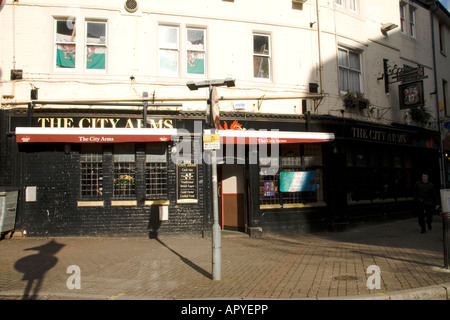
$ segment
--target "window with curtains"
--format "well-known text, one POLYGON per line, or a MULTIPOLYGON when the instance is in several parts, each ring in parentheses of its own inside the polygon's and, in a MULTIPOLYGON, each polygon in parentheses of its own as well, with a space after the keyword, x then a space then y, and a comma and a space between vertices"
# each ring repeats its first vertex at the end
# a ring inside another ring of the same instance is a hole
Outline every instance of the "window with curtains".
POLYGON ((362 83, 361 56, 359 52, 351 50, 342 47, 338 47, 338 52, 339 76, 339 87, 342 94, 348 91, 355 93, 362 93, 362 83))
POLYGON ((159 76, 172 76, 177 77, 179 74, 179 27, 175 26, 168 26, 160 25, 158 28, 159 61, 159 76))

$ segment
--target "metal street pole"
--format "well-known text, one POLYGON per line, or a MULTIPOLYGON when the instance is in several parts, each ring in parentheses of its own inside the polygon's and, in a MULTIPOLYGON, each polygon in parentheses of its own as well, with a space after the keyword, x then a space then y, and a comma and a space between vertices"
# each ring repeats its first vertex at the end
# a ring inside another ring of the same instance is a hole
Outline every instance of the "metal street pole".
MULTIPOLYGON (((219 224, 218 199, 218 183, 217 168, 216 149, 212 149, 211 152, 212 178, 212 185, 213 215, 212 238, 212 272, 213 280, 221 280, 221 228, 219 224)), ((214 129, 211 130, 214 131, 215 127, 215 117, 214 110, 218 102, 217 93, 213 88, 216 89, 210 84, 209 91, 209 117, 210 127, 214 129)))
MULTIPOLYGON (((212 237, 212 276, 213 280, 221 280, 221 228, 219 224, 218 195, 217 159, 216 158, 216 149, 212 147, 211 152, 212 180, 212 194, 213 214, 212 237)), ((235 80, 227 77, 226 79, 212 80, 197 82, 193 82, 191 81, 186 84, 190 90, 197 90, 202 87, 209 87, 209 96, 206 121, 210 128, 212 134, 218 134, 214 130, 218 130, 219 120, 218 95, 215 87, 225 85, 231 87, 235 86, 235 80)))
POLYGON ((213 280, 221 280, 221 228, 219 224, 218 201, 218 185, 217 170, 216 149, 211 150, 212 174, 212 182, 213 214, 212 239, 212 272, 213 280))

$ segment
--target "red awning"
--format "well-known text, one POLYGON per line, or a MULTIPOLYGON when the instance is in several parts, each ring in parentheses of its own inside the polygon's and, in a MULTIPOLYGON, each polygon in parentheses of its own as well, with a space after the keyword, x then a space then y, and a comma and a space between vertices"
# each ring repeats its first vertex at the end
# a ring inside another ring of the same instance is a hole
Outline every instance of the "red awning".
POLYGON ((177 134, 177 129, 159 129, 141 128, 137 129, 129 128, 52 128, 30 127, 16 127, 16 142, 21 143, 48 142, 67 143, 112 143, 135 142, 164 142, 172 140, 172 136, 177 134))
MULTIPOLYGON (((137 142, 165 142, 173 140, 178 134, 184 134, 176 129, 126 128, 52 128, 30 127, 16 127, 16 142, 21 143, 37 143, 41 142, 50 143, 112 143, 137 142)), ((219 130, 220 139, 222 144, 274 144, 297 143, 317 143, 331 141, 335 138, 333 133, 309 132, 295 132, 271 130, 272 131, 260 130, 219 130)))
POLYGON ((281 131, 273 130, 269 131, 261 130, 219 130, 220 139, 222 144, 274 144, 297 143, 317 143, 330 141, 334 140, 335 137, 333 133, 312 132, 299 132, 281 131))

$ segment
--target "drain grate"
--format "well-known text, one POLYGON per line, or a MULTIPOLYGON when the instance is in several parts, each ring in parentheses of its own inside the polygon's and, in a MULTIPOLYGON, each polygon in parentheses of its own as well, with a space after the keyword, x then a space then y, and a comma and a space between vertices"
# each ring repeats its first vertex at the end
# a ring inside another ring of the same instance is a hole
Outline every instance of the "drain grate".
POLYGON ((333 280, 342 281, 359 281, 361 280, 360 277, 351 275, 343 275, 339 276, 333 276, 333 280))

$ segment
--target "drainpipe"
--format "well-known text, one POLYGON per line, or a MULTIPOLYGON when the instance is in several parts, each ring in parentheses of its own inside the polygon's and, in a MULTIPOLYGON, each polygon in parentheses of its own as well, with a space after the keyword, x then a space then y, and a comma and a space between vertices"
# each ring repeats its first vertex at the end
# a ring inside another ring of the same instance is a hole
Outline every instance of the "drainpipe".
POLYGON ((319 69, 319 83, 320 91, 321 95, 323 93, 322 80, 322 66, 321 47, 321 40, 320 35, 321 31, 320 26, 320 15, 319 4, 319 0, 316 0, 316 10, 317 30, 318 49, 319 69))
POLYGON ((435 43, 434 17, 434 14, 439 8, 434 0, 434 3, 430 7, 431 33, 432 42, 433 64, 433 68, 435 88, 435 99, 437 119, 437 125, 439 136, 439 148, 440 158, 441 188, 446 188, 445 175, 445 171, 443 149, 443 145, 441 133, 440 113, 439 104, 439 94, 437 74, 436 54, 435 43))

